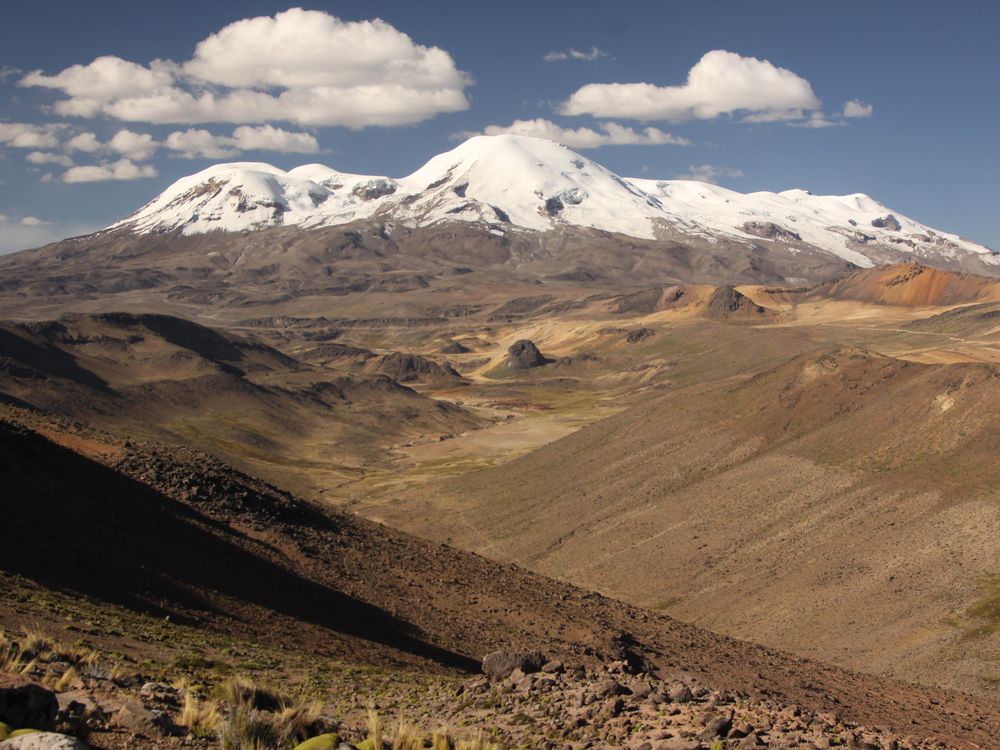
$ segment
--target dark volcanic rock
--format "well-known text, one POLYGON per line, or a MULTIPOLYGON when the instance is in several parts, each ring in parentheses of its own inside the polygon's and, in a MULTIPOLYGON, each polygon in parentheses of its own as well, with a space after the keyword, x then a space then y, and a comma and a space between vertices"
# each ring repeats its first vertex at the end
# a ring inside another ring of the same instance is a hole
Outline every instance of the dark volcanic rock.
POLYGON ((49 689, 22 678, 10 675, 0 676, 0 721, 11 727, 18 728, 28 727, 36 729, 45 729, 51 726, 59 709, 58 701, 54 692, 49 689))
POLYGON ((767 310, 760 306, 731 286, 720 286, 713 294, 706 305, 706 313, 709 317, 718 318, 729 318, 760 315, 766 314, 767 310))
POLYGON ((482 663, 482 669, 484 673, 494 679, 506 679, 516 668, 526 674, 537 672, 546 664, 547 660, 542 653, 535 651, 525 653, 521 652, 504 651, 500 650, 486 655, 482 663))
POLYGON ((440 351, 445 354, 461 354, 470 352, 470 349, 457 341, 451 341, 442 347, 440 351))
POLYGON ((626 336, 626 341, 631 344, 638 343, 656 335, 654 331, 650 328, 642 327, 643 328, 634 329, 628 332, 626 336))
POLYGON ((876 218, 871 221, 871 225, 876 228, 888 229, 894 231, 898 231, 901 229, 901 225, 896 217, 892 214, 888 214, 885 216, 876 218))
POLYGON ((395 352, 382 357, 377 367, 377 371, 388 376, 401 383, 420 381, 443 381, 447 380, 462 381, 462 376, 446 362, 440 363, 422 356, 409 353, 395 352))
POLYGON ((795 232, 772 222, 753 222, 745 222, 741 229, 748 234, 763 238, 772 240, 795 241, 801 241, 801 236, 795 232))
POLYGON ((553 361, 543 356, 535 344, 531 340, 523 339, 517 341, 509 347, 507 363, 511 369, 529 369, 542 366, 553 361))

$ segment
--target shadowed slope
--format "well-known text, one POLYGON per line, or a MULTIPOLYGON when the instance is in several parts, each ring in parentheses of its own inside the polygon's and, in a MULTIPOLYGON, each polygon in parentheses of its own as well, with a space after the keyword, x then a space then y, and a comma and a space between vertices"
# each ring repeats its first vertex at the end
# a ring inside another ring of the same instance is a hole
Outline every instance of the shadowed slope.
MULTIPOLYGON (((476 662, 420 641, 413 627, 377 607, 295 573, 289 559, 271 559, 274 554, 239 527, 258 519, 245 511, 227 523, 204 514, 122 474, 8 422, 0 420, 0 473, 4 486, 4 544, 0 546, 0 569, 28 577, 48 586, 185 622, 194 622, 203 617, 267 622, 274 614, 339 634, 343 650, 362 649, 353 639, 371 641, 376 652, 385 647, 452 666, 473 667, 476 662)), ((335 521, 290 498, 279 494, 254 498, 268 521, 291 529, 300 524, 336 535, 335 521)), ((244 500, 253 497, 243 488, 244 500)))

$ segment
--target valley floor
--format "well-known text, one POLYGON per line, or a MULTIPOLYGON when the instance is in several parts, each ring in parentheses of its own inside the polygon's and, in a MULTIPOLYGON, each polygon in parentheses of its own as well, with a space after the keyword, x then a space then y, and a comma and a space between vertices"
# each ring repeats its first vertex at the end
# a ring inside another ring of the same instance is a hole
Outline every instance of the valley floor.
POLYGON ((1000 432, 1000 287, 905 266, 802 290, 688 286, 601 291, 569 285, 433 289, 199 309, 142 291, 0 326, 0 395, 4 426, 0 470, 22 500, 5 519, 3 624, 15 635, 35 627, 65 633, 118 660, 145 680, 196 679, 201 695, 226 677, 245 673, 321 699, 358 740, 366 707, 497 732, 506 746, 544 736, 551 745, 708 746, 705 715, 723 713, 767 745, 940 740, 950 747, 990 747, 1000 728, 993 700, 998 685, 1000 517, 995 448, 1000 432), (473 678, 485 653, 539 650, 568 669, 483 683, 473 678), (511 346, 527 340, 538 346, 538 366, 512 366, 511 346), (691 707, 658 699, 676 679, 697 692, 691 707), (939 288, 968 299, 926 299, 939 288), (576 717, 568 735, 553 715, 576 717), (597 695, 610 680, 628 689, 597 695), (47 555, 38 555, 38 530, 43 528, 47 555))

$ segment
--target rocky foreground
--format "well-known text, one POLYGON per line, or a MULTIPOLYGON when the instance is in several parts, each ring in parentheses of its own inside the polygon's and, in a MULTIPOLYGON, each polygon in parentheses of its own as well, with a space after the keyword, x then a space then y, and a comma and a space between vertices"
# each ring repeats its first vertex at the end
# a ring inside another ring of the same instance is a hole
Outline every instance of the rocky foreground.
POLYGON ((406 696, 381 695, 366 709, 356 707, 336 716, 330 703, 296 701, 264 689, 245 678, 230 678, 214 686, 154 682, 139 674, 101 673, 97 654, 58 647, 33 635, 45 648, 8 642, 5 647, 6 665, 18 667, 18 673, 0 674, 0 750, 83 750, 87 748, 172 747, 220 747, 224 750, 367 750, 423 747, 425 735, 436 748, 589 748, 624 747, 639 750, 714 750, 758 748, 818 748, 842 747, 889 750, 947 747, 947 743, 917 740, 877 727, 862 727, 829 713, 810 712, 796 705, 712 689, 706 680, 689 674, 665 676, 643 671, 628 659, 590 666, 565 664, 538 653, 493 652, 483 660, 483 674, 464 681, 442 679, 406 696), (401 714, 394 726, 379 727, 378 704, 399 706, 401 697, 408 716, 401 714), (476 739, 454 740, 464 734, 476 739))

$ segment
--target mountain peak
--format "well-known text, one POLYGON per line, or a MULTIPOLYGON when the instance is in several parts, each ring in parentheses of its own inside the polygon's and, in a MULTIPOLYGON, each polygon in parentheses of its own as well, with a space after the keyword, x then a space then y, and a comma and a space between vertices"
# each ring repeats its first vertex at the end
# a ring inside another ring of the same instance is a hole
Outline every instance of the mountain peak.
POLYGON ((322 164, 308 164, 286 171, 265 163, 239 162, 216 165, 179 180, 138 211, 111 228, 141 233, 179 231, 185 235, 217 231, 241 232, 281 225, 307 228, 341 225, 360 220, 398 221, 415 228, 447 223, 474 224, 489 232, 557 232, 566 227, 577 227, 635 238, 734 242, 749 246, 774 244, 796 252, 820 250, 862 267, 909 259, 962 265, 965 256, 995 267, 1000 261, 988 248, 925 226, 860 193, 841 196, 818 196, 802 189, 745 194, 710 184, 685 180, 626 179, 561 144, 541 138, 506 134, 472 137, 401 178, 343 173, 322 164))

